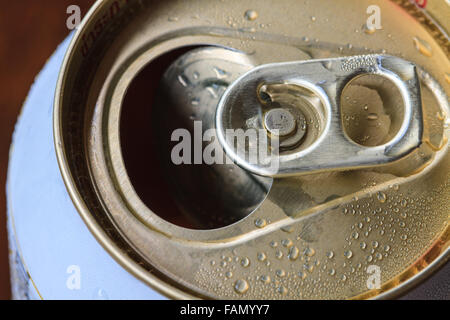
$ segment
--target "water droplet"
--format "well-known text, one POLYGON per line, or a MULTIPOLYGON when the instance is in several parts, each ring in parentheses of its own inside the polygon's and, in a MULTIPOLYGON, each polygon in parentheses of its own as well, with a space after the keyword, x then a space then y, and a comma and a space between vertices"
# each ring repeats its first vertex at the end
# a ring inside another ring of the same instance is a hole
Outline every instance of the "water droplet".
POLYGON ((327 69, 330 70, 332 68, 333 64, 331 61, 327 61, 323 62, 323 66, 327 69))
POLYGON ((297 259, 299 255, 299 249, 295 246, 294 246, 290 248, 288 256, 289 260, 293 261, 297 260, 297 259))
POLYGON ((344 252, 344 256, 348 259, 352 258, 353 254, 354 253, 350 250, 344 252))
POLYGON ((276 275, 279 277, 284 277, 286 276, 286 272, 282 269, 278 269, 277 271, 276 269, 276 275))
POLYGON ((282 240, 282 242, 281 242, 284 247, 288 248, 292 246, 293 244, 293 242, 289 239, 284 239, 286 240, 282 240))
POLYGON ((311 257, 315 255, 315 250, 309 247, 308 247, 304 250, 304 254, 309 257, 311 257))
POLYGON ((270 276, 264 275, 260 277, 260 280, 265 283, 267 284, 271 282, 271 280, 270 276))
POLYGON ((332 259, 334 256, 334 252, 332 251, 330 251, 326 253, 326 256, 330 259, 332 259))
POLYGON ((178 78, 179 81, 182 86, 187 87, 189 82, 190 81, 186 78, 187 77, 183 75, 179 75, 178 78))
POLYGON ((214 86, 207 87, 206 89, 210 94, 213 98, 218 98, 219 96, 217 92, 217 87, 213 85, 214 86))
POLYGON ((277 291, 279 293, 283 295, 286 295, 288 292, 287 288, 286 288, 283 286, 282 286, 278 288, 277 291))
POLYGON ((259 218, 255 220, 255 226, 259 228, 263 228, 267 225, 267 221, 265 219, 261 219, 259 218))
POLYGON ((278 259, 282 259, 283 257, 283 252, 281 250, 277 250, 275 254, 276 258, 278 259))
POLYGON ((364 24, 363 27, 364 32, 369 35, 371 35, 375 33, 376 32, 376 28, 372 26, 369 27, 367 24, 364 24))
POLYGON ((305 269, 311 273, 313 272, 314 268, 314 266, 313 265, 305 264, 304 263, 304 267, 303 265, 304 269, 305 269))
POLYGON ((386 202, 387 198, 386 194, 382 192, 378 192, 377 195, 377 200, 378 198, 379 202, 384 203, 386 202))
POLYGON ((329 270, 328 273, 329 275, 334 276, 336 273, 335 268, 334 270, 333 268, 329 270))
POLYGON ((217 78, 222 79, 227 77, 228 75, 229 74, 225 71, 217 67, 214 67, 213 69, 216 74, 217 78))
POLYGON ((237 280, 234 285, 234 288, 235 292, 239 294, 243 294, 247 292, 249 288, 247 281, 243 280, 237 280))
POLYGON ((247 20, 252 21, 256 20, 258 17, 259 16, 257 11, 253 10, 247 10, 244 15, 247 20))
POLYGON ((225 276, 227 277, 225 278, 229 278, 228 279, 233 277, 233 273, 231 271, 227 271, 229 272, 226 272, 225 276))
POLYGON ((413 40, 414 45, 417 50, 422 54, 425 56, 430 57, 432 56, 432 50, 430 44, 424 40, 419 38, 420 37, 414 37, 413 40))
POLYGON ((300 279, 304 280, 307 276, 307 274, 301 271, 297 273, 299 274, 297 275, 301 278, 300 279))
POLYGON ((241 267, 242 265, 245 269, 246 268, 250 266, 250 262, 249 258, 246 257, 242 259, 241 262, 241 267))
POLYGON ((365 250, 367 248, 367 244, 365 242, 361 242, 360 244, 360 248, 363 250, 365 250))
POLYGON ((267 257, 265 253, 260 252, 260 253, 257 254, 257 259, 262 262, 263 261, 265 261, 267 257))

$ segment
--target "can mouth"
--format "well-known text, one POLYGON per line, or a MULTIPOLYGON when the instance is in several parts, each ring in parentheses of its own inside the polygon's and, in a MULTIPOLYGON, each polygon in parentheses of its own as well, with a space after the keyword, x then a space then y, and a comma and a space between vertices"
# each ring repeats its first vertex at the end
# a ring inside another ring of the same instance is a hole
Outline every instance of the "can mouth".
POLYGON ((160 81, 165 71, 175 60, 188 51, 196 47, 186 47, 167 53, 153 61, 142 70, 130 84, 123 101, 120 123, 120 142, 125 166, 131 182, 138 195, 145 205, 168 222, 187 228, 194 228, 194 224, 185 217, 176 203, 164 173, 161 169, 161 161, 159 153, 157 136, 150 126, 154 106, 160 81))
MULTIPOLYGON (((153 113, 165 109, 161 102, 160 80, 173 63, 189 52, 204 48, 228 48, 247 54, 256 65, 322 58, 324 54, 335 57, 354 54, 355 50, 367 51, 363 45, 379 50, 375 43, 394 51, 395 45, 372 38, 360 47, 332 43, 342 39, 338 31, 332 39, 324 32, 320 33, 327 41, 299 38, 294 30, 317 30, 306 27, 294 28, 290 25, 303 20, 282 18, 288 14, 281 4, 258 2, 253 5, 261 10, 255 21, 246 19, 249 4, 236 1, 232 19, 218 20, 216 11, 227 6, 221 2, 211 7, 207 1, 195 3, 202 10, 186 16, 186 2, 173 0, 124 2, 102 1, 96 4, 73 40, 60 77, 55 104, 55 146, 63 177, 75 205, 88 226, 107 251, 129 271, 160 292, 175 298, 367 298, 396 293, 414 277, 445 262, 448 255, 448 216, 443 213, 448 206, 447 189, 448 131, 445 127, 448 100, 438 81, 423 70, 421 75, 425 114, 429 120, 421 147, 412 155, 395 163, 386 172, 379 168, 331 172, 270 180, 265 185, 267 190, 253 204, 244 203, 245 213, 225 222, 208 220, 207 211, 216 210, 214 204, 202 207, 206 214, 192 215, 198 210, 183 210, 195 197, 183 201, 173 190, 173 182, 168 181, 166 168, 161 169, 161 140, 154 128, 170 125, 171 113, 153 113), (366 267, 374 261, 387 268, 381 289, 368 289, 365 285, 366 267), (274 17, 287 23, 287 27, 264 17, 274 17), (415 257, 408 257, 402 248, 408 248, 415 257), (419 233, 417 228, 425 228, 427 232, 419 233), (402 221, 402 212, 410 219, 402 221)), ((384 144, 398 130, 396 100, 383 100, 384 91, 378 91, 384 107, 376 110, 385 122, 390 118, 389 130, 372 141, 358 138, 371 128, 347 126, 345 133, 361 146, 384 144)), ((394 1, 402 7, 386 2, 392 24, 396 13, 405 11, 431 22, 407 1, 394 1)), ((378 101, 369 87, 372 80, 361 77, 349 86, 369 86, 366 95, 378 101)), ((436 48, 445 47, 442 35, 433 46, 437 59, 445 55, 436 48)), ((268 118, 265 126, 275 126, 281 115, 275 113, 268 118)), ((436 71, 434 61, 416 59, 436 71)), ((351 12, 343 6, 336 9, 351 18, 351 12)), ((183 191, 199 182, 186 180, 183 191)), ((317 1, 310 6, 323 9, 328 6, 317 1)), ((376 121, 370 111, 364 121, 376 121)), ((414 47, 406 53, 413 57, 414 47)), ((190 109, 198 102, 192 99, 190 109)), ((177 83, 182 86, 185 78, 177 83)))
POLYGON ((204 230, 226 227, 247 217, 259 207, 266 197, 272 183, 272 179, 252 175, 225 158, 219 159, 215 152, 221 152, 217 144, 212 156, 217 162, 207 160, 205 148, 214 144, 214 137, 209 141, 203 142, 209 129, 214 136, 214 115, 221 93, 232 82, 235 77, 249 68, 246 56, 234 50, 218 47, 195 47, 189 46, 166 53, 148 64, 131 82, 122 103, 120 124, 121 150, 127 174, 134 189, 143 203, 157 215, 166 221, 185 228, 204 230), (180 131, 187 135, 179 137, 181 141, 174 141, 173 137, 180 131))

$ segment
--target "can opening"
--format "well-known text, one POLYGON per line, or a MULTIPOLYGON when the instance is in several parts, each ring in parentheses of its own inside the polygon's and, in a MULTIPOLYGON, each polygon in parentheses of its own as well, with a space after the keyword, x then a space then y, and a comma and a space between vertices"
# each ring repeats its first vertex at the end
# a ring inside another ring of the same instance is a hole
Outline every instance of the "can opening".
POLYGON ((124 162, 131 182, 136 192, 145 205, 162 218, 171 223, 188 228, 194 228, 193 223, 184 216, 176 205, 165 176, 162 170, 158 153, 158 143, 153 130, 150 130, 153 103, 155 99, 160 80, 168 66, 181 55, 193 48, 191 47, 175 50, 161 56, 153 61, 142 70, 130 84, 123 102, 120 123, 120 131, 121 145, 124 162))
POLYGON ((232 81, 249 67, 246 55, 236 51, 221 47, 195 47, 191 46, 172 51, 161 56, 148 64, 132 81, 123 100, 121 119, 121 147, 125 165, 131 182, 136 192, 146 206, 162 219, 184 228, 204 230, 221 228, 232 224, 246 217, 259 207, 264 200, 272 183, 272 179, 255 176, 234 164, 226 162, 209 164, 204 159, 198 164, 195 159, 196 143, 200 138, 201 152, 206 148, 204 137, 198 137, 199 132, 193 128, 201 125, 200 134, 204 134, 207 128, 214 129, 214 115, 221 95, 232 81), (180 144, 180 140, 174 142, 174 133, 181 131, 189 134, 190 163, 175 163, 172 156, 174 148, 180 144), (192 114, 204 114, 196 117, 192 114))
POLYGON ((352 79, 345 87, 341 96, 341 115, 344 131, 349 138, 360 145, 367 146, 378 146, 386 143, 393 139, 400 129, 403 122, 404 114, 404 104, 402 96, 397 86, 390 80, 383 76, 372 74, 363 74, 352 79))

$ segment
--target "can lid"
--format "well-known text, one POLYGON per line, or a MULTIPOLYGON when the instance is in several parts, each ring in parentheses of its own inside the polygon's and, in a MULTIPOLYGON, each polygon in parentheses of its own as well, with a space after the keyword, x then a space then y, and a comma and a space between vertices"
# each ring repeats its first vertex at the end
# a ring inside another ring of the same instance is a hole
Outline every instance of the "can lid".
MULTIPOLYGON (((105 0, 96 3, 74 37, 61 72, 55 100, 54 124, 56 152, 64 180, 75 205, 91 231, 108 252, 130 272, 157 290, 172 298, 288 298, 292 299, 384 297, 397 294, 446 261, 449 255, 448 209, 449 205, 448 98, 449 88, 444 76, 448 67, 448 37, 424 13, 407 0, 383 1, 385 26, 394 26, 386 32, 363 33, 361 17, 352 6, 331 6, 325 1, 310 1, 299 10, 297 0, 257 1, 249 13, 249 2, 238 1, 224 2, 171 0, 162 2, 105 0), (196 164, 181 173, 186 177, 178 180, 172 161, 167 169, 159 163, 159 158, 170 155, 172 141, 157 138, 153 129, 189 124, 194 132, 196 116, 213 127, 218 102, 222 108, 218 118, 218 129, 256 127, 272 138, 278 136, 280 150, 287 154, 281 173, 290 175, 290 169, 309 168, 296 153, 327 152, 310 163, 321 170, 282 178, 254 167, 249 171, 230 163, 230 171, 219 171, 196 164), (352 58, 337 58, 357 55, 379 59, 382 63, 360 64, 356 69, 370 76, 355 77, 352 58), (414 46, 413 38, 427 41, 431 60, 414 46), (377 267, 381 270, 381 284, 366 282, 377 267), (307 148, 323 137, 330 138, 325 148, 307 148), (352 157, 344 157, 336 140, 352 149, 352 157), (406 102, 399 114, 383 106, 406 102), (382 90, 399 91, 386 102, 382 90), (284 107, 299 101, 306 107, 300 110, 284 107), (341 128, 339 137, 328 137, 332 127, 341 128), (253 85, 247 96, 236 87, 253 85), (326 162, 335 165, 333 170, 321 171, 326 162), (255 103, 243 106, 231 100, 236 97, 246 105, 249 99, 255 103), (370 75, 375 73, 391 80, 387 83, 370 75), (371 166, 381 158, 387 166, 371 166), (157 103, 167 92, 170 99, 157 103), (348 161, 355 157, 362 157, 356 164, 348 161), (261 79, 256 76, 255 71, 267 74, 261 79), (308 82, 297 82, 300 73, 308 82), (326 87, 320 80, 328 80, 332 86, 326 87), (151 117, 159 110, 164 117, 151 117), (346 16, 346 24, 335 18, 346 16)), ((371 5, 369 0, 359 0, 357 6, 371 5)))

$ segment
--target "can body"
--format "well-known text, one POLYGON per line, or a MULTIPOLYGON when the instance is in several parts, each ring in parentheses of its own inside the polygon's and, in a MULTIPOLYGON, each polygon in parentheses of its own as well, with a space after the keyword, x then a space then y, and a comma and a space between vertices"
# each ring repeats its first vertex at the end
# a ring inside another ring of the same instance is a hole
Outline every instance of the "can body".
POLYGON ((73 205, 62 179, 55 156, 52 124, 53 106, 56 84, 62 61, 70 40, 70 36, 58 49, 37 78, 25 104, 17 125, 11 150, 7 190, 8 200, 8 228, 10 248, 10 260, 13 298, 18 299, 159 299, 163 297, 131 275, 115 262, 101 247, 86 227, 73 205))
MULTIPOLYGON (((204 21, 197 15, 179 17, 186 4, 176 0, 157 6, 155 1, 104 1, 96 6, 86 23, 85 33, 78 33, 70 48, 71 35, 57 50, 38 77, 25 104, 16 128, 11 149, 7 188, 8 202, 8 226, 13 297, 17 299, 164 299, 164 295, 177 298, 340 298, 344 297, 369 298, 388 292, 401 284, 407 289, 424 279, 423 268, 435 270, 445 264, 448 251, 448 233, 440 231, 449 229, 444 216, 448 186, 444 180, 448 170, 445 131, 427 133, 430 147, 405 164, 393 168, 394 174, 374 171, 320 177, 320 183, 332 182, 325 192, 310 178, 280 180, 272 194, 259 196, 264 208, 243 202, 253 212, 227 224, 201 232, 178 225, 147 208, 128 180, 121 155, 118 120, 126 90, 133 92, 133 80, 145 66, 154 63, 161 55, 181 48, 205 45, 248 50, 249 61, 239 61, 243 70, 256 58, 259 64, 324 57, 323 48, 335 50, 336 56, 371 51, 366 47, 316 39, 293 37, 291 28, 279 39, 268 32, 280 32, 284 28, 263 15, 270 6, 263 4, 260 12, 240 10, 236 17, 215 21, 219 26, 210 29, 215 9, 200 0, 194 2, 210 16, 204 21), (435 206, 432 197, 421 197, 418 182, 409 181, 409 170, 419 173, 431 162, 435 166, 429 180, 441 187, 436 193, 443 205, 435 206), (375 261, 386 264, 390 274, 384 281, 393 279, 381 289, 369 287, 371 294, 362 294, 375 261), (419 235, 421 228, 428 231, 426 223, 435 228, 423 235, 423 245, 433 246, 437 255, 415 247, 411 258, 405 248, 416 244, 410 235, 419 235), (401 258, 405 265, 416 263, 400 276, 393 261, 401 258), (324 245, 327 232, 321 229, 330 228, 330 239, 340 240, 339 248, 324 245), (421 210, 425 212, 439 211, 439 220, 435 222, 420 215, 421 210), (157 21, 151 23, 138 14, 140 7, 157 21), (351 289, 351 276, 359 274, 359 288, 351 289), (345 222, 346 231, 335 229, 338 219, 345 222), (347 296, 332 292, 348 285, 347 296), (146 26, 147 37, 139 33, 140 23, 146 26), (105 131, 101 128, 103 118, 109 121, 105 131), (85 74, 87 86, 92 86, 92 91, 83 88, 85 74), (245 27, 237 28, 237 16, 245 27), (296 189, 303 184, 307 185, 301 193, 296 189), (95 58, 103 54, 105 58, 96 63, 95 58), (303 210, 309 221, 297 212, 303 210), (189 22, 199 26, 190 28, 189 22)), ((181 92, 201 76, 187 68, 168 80, 168 98, 175 96, 172 91, 181 92)), ((446 115, 439 112, 439 100, 428 90, 426 98, 435 109, 427 113, 433 125, 442 128, 446 115)), ((407 55, 421 61, 429 52, 421 40, 414 38, 407 55)), ((371 38, 372 33, 359 26, 348 34, 371 38)), ((187 200, 181 205, 187 212, 195 197, 185 192, 187 200)), ((306 29, 310 29, 321 17, 307 16, 306 29)), ((384 45, 382 37, 391 38, 377 30, 374 43, 384 45)), ((179 174, 179 181, 195 180, 196 176, 179 174)), ((222 81, 226 72, 214 69, 216 77, 222 81)), ((443 54, 433 42, 434 54, 442 59, 443 54)), ((218 99, 217 86, 206 92, 218 99)), ((261 179, 259 184, 270 189, 273 183, 261 179)), ((192 98, 190 107, 198 109, 199 100, 192 98)), ((321 29, 317 34, 329 37, 330 30, 321 29)), ((160 123, 170 122, 174 113, 169 112, 167 121, 157 118, 160 123)), ((199 219, 206 220, 214 204, 199 219)), ((438 276, 448 275, 448 263, 438 276)), ((388 49, 397 54, 393 39, 388 49)), ((243 192, 228 193, 238 200, 243 192)), ((407 7, 406 1, 394 1, 407 7)), ((197 94, 193 88, 188 94, 197 94)))

